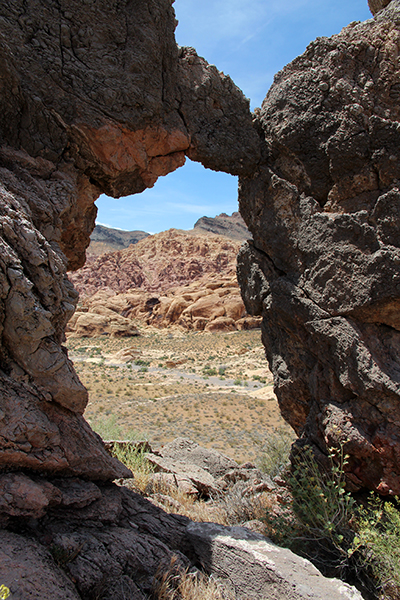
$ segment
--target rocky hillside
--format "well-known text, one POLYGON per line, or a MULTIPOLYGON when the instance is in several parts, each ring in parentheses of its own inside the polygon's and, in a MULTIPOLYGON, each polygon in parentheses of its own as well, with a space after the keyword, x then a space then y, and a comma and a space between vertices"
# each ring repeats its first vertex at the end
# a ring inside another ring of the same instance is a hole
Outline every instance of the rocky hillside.
POLYGON ((207 275, 187 284, 170 288, 164 293, 155 292, 151 293, 138 289, 132 289, 125 293, 116 294, 108 288, 101 289, 92 296, 85 298, 67 325, 67 336, 80 337, 94 337, 105 334, 120 337, 138 335, 137 325, 151 325, 158 328, 162 328, 174 326, 186 330, 204 331, 208 332, 246 330, 260 327, 261 318, 248 315, 241 296, 236 276, 217 275, 207 275))
POLYGON ((90 244, 87 250, 87 255, 100 255, 105 253, 124 249, 128 247, 132 244, 135 244, 149 235, 148 233, 141 231, 127 231, 116 229, 106 227, 97 223, 90 237, 90 244))
POLYGON ((160 327, 178 326, 184 329, 215 331, 233 331, 239 329, 259 327, 261 318, 248 316, 241 298, 236 276, 236 258, 241 243, 223 236, 200 231, 171 230, 150 236, 125 250, 105 254, 98 257, 89 257, 85 266, 77 272, 70 274, 70 278, 80 293, 81 305, 68 324, 67 333, 77 336, 94 336, 106 333, 119 336, 136 335, 136 324, 160 327))
POLYGON ((236 270, 236 258, 241 243, 221 236, 171 229, 164 232, 149 236, 125 250, 110 253, 94 258, 90 257, 83 268, 69 276, 82 298, 93 295, 98 290, 107 288, 116 293, 124 293, 133 288, 160 293, 174 286, 181 286, 204 277, 217 275, 234 277, 236 270))
POLYGON ((222 213, 213 218, 204 216, 197 221, 194 226, 194 231, 203 231, 225 236, 236 240, 243 241, 251 238, 252 236, 239 212, 235 212, 231 215, 229 215, 222 213))

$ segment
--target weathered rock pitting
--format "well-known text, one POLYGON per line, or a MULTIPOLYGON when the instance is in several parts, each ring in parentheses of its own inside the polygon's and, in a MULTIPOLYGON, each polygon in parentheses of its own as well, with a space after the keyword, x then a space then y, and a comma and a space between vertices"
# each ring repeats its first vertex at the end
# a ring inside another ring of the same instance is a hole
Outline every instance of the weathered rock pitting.
POLYGON ((365 487, 386 494, 398 494, 400 490, 400 368, 400 245, 399 212, 400 202, 399 103, 400 75, 398 67, 400 40, 400 2, 395 0, 374 19, 361 24, 352 24, 330 39, 321 38, 310 44, 305 53, 277 74, 255 123, 264 144, 262 161, 254 175, 240 179, 240 210, 254 238, 240 253, 238 272, 244 300, 249 312, 263 315, 262 335, 282 413, 304 441, 312 444, 318 453, 326 455, 329 447, 343 444, 349 456, 348 479, 353 490, 365 487))
POLYGON ((0 224, 2 251, 0 267, 0 368, 2 436, 0 440, 1 469, 22 468, 104 480, 125 475, 129 472, 105 453, 101 442, 82 418, 88 395, 76 374, 63 346, 65 325, 74 312, 78 297, 65 272, 82 266, 96 214, 94 202, 102 191, 116 196, 143 191, 161 176, 185 163, 185 151, 193 157, 207 155, 210 166, 236 173, 250 172, 257 160, 259 142, 253 129, 247 100, 233 82, 197 56, 193 49, 178 49, 174 38, 175 16, 170 1, 130 2, 30 2, 18 1, 0 5, 1 66, 2 82, 0 101, 0 224), (216 130, 211 138, 206 124, 210 122, 216 130), (230 158, 229 147, 235 146, 234 155, 230 158))

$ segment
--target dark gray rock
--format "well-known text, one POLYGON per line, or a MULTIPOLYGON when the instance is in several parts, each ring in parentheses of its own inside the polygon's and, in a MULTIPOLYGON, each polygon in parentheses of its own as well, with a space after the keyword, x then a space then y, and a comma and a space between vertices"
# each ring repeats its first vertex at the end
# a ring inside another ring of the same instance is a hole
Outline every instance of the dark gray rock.
POLYGON ((262 159, 254 174, 240 178, 240 211, 253 235, 253 241, 241 249, 238 261, 238 275, 247 311, 263 316, 262 337, 274 379, 275 389, 283 416, 319 456, 342 444, 350 457, 346 467, 350 489, 370 488, 385 494, 400 493, 400 419, 400 371, 398 365, 400 350, 400 233, 399 226, 400 188, 398 48, 395 42, 400 36, 400 2, 380 2, 378 16, 364 23, 353 23, 331 38, 319 38, 308 46, 306 52, 278 73, 256 117, 256 126, 263 142, 262 159))
POLYGON ((10 590, 12 600, 25 600, 29 598, 33 600, 80 600, 81 597, 73 584, 63 571, 53 561, 50 552, 35 541, 23 536, 0 529, 0 583, 10 590))

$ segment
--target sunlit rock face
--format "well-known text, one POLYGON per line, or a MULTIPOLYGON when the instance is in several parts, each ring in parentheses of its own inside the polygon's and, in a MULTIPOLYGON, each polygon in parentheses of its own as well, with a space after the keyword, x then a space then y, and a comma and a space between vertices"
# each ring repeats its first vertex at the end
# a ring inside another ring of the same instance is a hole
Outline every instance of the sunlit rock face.
POLYGON ((75 309, 78 297, 65 272, 82 266, 96 214, 94 202, 101 192, 116 196, 140 192, 153 185, 157 178, 184 164, 186 154, 212 168, 236 174, 252 173, 259 157, 259 140, 253 128, 247 100, 233 82, 197 56, 193 49, 178 49, 174 37, 175 17, 170 0, 129 1, 91 0, 32 1, 18 0, 0 5, 0 247, 0 388, 0 467, 4 469, 25 469, 97 479, 109 479, 130 475, 128 470, 106 454, 98 437, 92 432, 82 417, 88 398, 62 346, 65 326, 75 309))
POLYGON ((262 335, 282 413, 304 441, 310 443, 319 455, 327 455, 329 447, 343 444, 349 456, 348 478, 351 489, 370 488, 385 494, 398 494, 400 490, 400 187, 400 82, 399 59, 400 37, 400 3, 394 1, 374 19, 361 24, 352 24, 330 39, 320 38, 310 44, 305 53, 278 73, 257 117, 256 126, 263 143, 263 158, 254 175, 240 178, 240 210, 254 238, 240 253, 238 274, 247 310, 263 315, 262 335))

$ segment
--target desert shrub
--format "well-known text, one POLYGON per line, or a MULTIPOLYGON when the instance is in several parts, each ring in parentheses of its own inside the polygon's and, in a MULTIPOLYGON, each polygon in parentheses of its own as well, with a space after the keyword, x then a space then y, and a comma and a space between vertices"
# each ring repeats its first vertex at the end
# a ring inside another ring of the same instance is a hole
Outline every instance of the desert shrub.
POLYGON ((93 430, 101 436, 105 440, 115 440, 122 439, 122 432, 121 427, 117 424, 117 415, 112 415, 108 416, 102 416, 95 418, 87 418, 93 430))
POLYGON ((153 465, 147 460, 146 455, 147 452, 145 444, 140 444, 132 442, 132 444, 125 444, 124 446, 116 445, 113 447, 112 453, 117 459, 128 467, 133 473, 136 486, 140 491, 144 492, 150 477, 154 470, 153 465))
POLYGON ((329 454, 330 470, 324 470, 318 465, 310 447, 306 446, 298 450, 297 456, 292 459, 292 469, 287 479, 291 495, 286 506, 268 514, 266 520, 267 532, 276 543, 289 547, 297 553, 308 558, 328 576, 338 576, 356 585, 370 597, 382 600, 400 600, 400 512, 393 502, 380 499, 372 495, 364 505, 357 504, 356 499, 346 490, 345 469, 348 459, 342 444, 338 449, 331 449, 329 454))
POLYGON ((146 367, 150 366, 150 361, 148 361, 141 359, 136 359, 134 362, 135 365, 139 366, 146 367))
POLYGON ((257 520, 261 520, 265 515, 266 508, 269 504, 268 496, 265 494, 246 494, 245 491, 248 486, 247 482, 241 482, 228 491, 217 500, 217 504, 223 515, 222 523, 228 525, 243 525, 246 521, 257 520))
MULTIPOLYGON (((121 440, 136 441, 145 439, 147 437, 135 430, 122 428, 118 423, 118 418, 116 414, 106 415, 88 418, 88 421, 94 431, 100 435, 103 440, 121 440)), ((100 410, 104 410, 103 406, 100 410)))
POLYGON ((384 501, 375 495, 371 494, 366 505, 358 507, 353 525, 356 534, 353 540, 351 552, 357 553, 359 561, 367 570, 372 572, 378 582, 383 594, 382 598, 396 600, 400 599, 400 512, 397 507, 399 499, 395 498, 395 504, 391 501, 384 501))
POLYGON ((294 440, 294 435, 289 431, 285 429, 280 429, 268 435, 259 448, 259 453, 257 461, 257 466, 272 478, 280 474, 289 464, 289 457, 291 446, 294 440))

